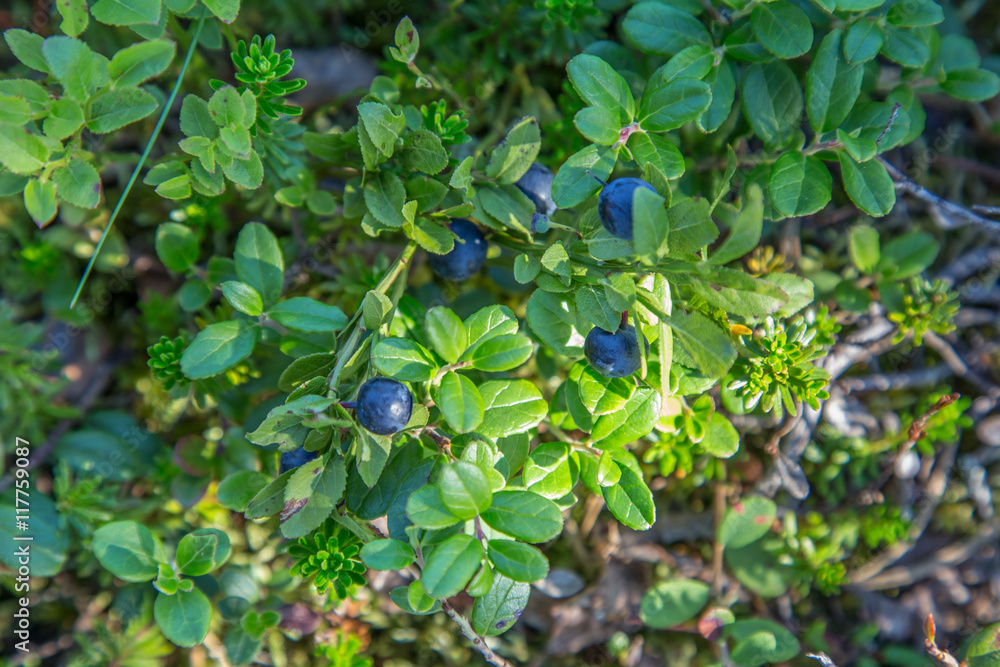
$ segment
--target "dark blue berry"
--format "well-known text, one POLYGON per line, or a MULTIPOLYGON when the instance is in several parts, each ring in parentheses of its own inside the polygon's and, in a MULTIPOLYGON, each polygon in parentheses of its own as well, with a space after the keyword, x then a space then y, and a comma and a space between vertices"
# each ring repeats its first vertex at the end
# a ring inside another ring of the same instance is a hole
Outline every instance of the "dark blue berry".
POLYGON ((604 187, 599 195, 598 209, 599 217, 606 230, 616 237, 628 240, 633 240, 633 197, 635 189, 642 187, 655 192, 654 188, 648 183, 642 179, 629 177, 616 179, 604 187))
POLYGON ((303 446, 297 449, 289 452, 282 453, 280 456, 279 473, 283 474, 289 470, 296 468, 318 457, 318 453, 306 451, 303 446))
POLYGON ((368 380, 361 386, 357 399, 357 420, 368 431, 381 435, 391 435, 404 429, 412 416, 413 397, 409 389, 400 382, 390 378, 380 377, 368 380))
POLYGON ((557 208, 552 198, 552 187, 554 175, 550 169, 540 163, 533 163, 528 170, 515 184, 534 204, 537 212, 546 215, 552 215, 557 208))
POLYGON ((487 255, 487 243, 484 236, 478 227, 470 221, 465 219, 456 219, 450 226, 452 232, 458 237, 452 250, 444 255, 430 254, 429 261, 431 268, 442 278, 459 281, 467 279, 476 273, 484 265, 487 255))
POLYGON ((603 376, 613 378, 629 376, 636 372, 640 367, 641 363, 640 352, 635 329, 631 324, 621 327, 614 333, 610 333, 598 327, 594 327, 587 335, 584 346, 584 354, 590 366, 603 376))

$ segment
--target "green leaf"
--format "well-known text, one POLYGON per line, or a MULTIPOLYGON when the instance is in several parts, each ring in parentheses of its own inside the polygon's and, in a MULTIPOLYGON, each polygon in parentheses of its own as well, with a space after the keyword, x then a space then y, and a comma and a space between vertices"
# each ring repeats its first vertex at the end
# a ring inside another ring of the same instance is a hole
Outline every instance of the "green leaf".
POLYGON ((619 116, 612 110, 601 107, 585 107, 576 113, 573 122, 577 129, 584 137, 593 142, 609 146, 618 141, 621 128, 619 116))
POLYGON ((909 0, 905 2, 899 2, 891 6, 886 15, 887 22, 892 25, 906 27, 917 27, 934 25, 940 23, 945 19, 941 6, 931 0, 909 0))
POLYGON ((394 114, 388 106, 377 102, 363 102, 357 106, 360 119, 365 133, 370 139, 377 150, 386 157, 392 157, 398 139, 405 125, 405 117, 401 114, 394 114))
POLYGON ((199 243, 197 235, 190 227, 178 223, 168 222, 159 224, 156 231, 155 246, 158 257, 169 270, 177 272, 184 272, 197 261, 199 254, 199 243))
POLYGON ((996 73, 980 68, 972 68, 968 69, 959 69, 948 72, 947 77, 940 85, 945 92, 958 99, 976 102, 984 101, 994 98, 1000 91, 1000 78, 996 73))
POLYGON ((201 379, 217 375, 237 364, 251 354, 256 344, 259 332, 259 326, 245 321, 230 320, 209 325, 201 331, 184 351, 181 358, 181 370, 189 379, 201 379))
POLYGON ((87 128, 92 132, 99 134, 104 134, 112 132, 132 123, 140 120, 151 114, 158 108, 159 104, 155 98, 144 90, 132 87, 126 87, 109 91, 93 99, 90 104, 87 128))
POLYGON ((660 582, 646 592, 641 603, 640 616, 645 624, 651 628, 664 629, 678 626, 692 619, 705 607, 710 597, 710 587, 701 581, 686 579, 673 579, 660 582))
POLYGON ((971 640, 965 655, 966 662, 972 667, 995 667, 1000 661, 1000 623, 994 623, 977 632, 971 640))
POLYGON ((110 77, 116 86, 136 86, 163 73, 173 60, 175 53, 175 43, 160 39, 140 42, 119 51, 115 54, 108 67, 110 77))
POLYGON ((530 453, 524 465, 523 474, 523 480, 527 490, 544 498, 551 499, 557 499, 563 497, 572 490, 573 482, 569 459, 570 451, 567 445, 558 442, 542 443, 530 453))
POLYGON ((497 187, 483 186, 476 191, 476 199, 485 211, 507 228, 517 231, 526 236, 530 235, 532 216, 535 210, 534 205, 521 190, 512 185, 501 185, 497 187))
POLYGON ((468 333, 461 319, 448 307, 436 306, 427 311, 425 319, 425 330, 435 351, 449 363, 456 363, 468 345, 468 333))
POLYGON ((930 49, 928 45, 916 31, 889 25, 884 28, 884 40, 881 51, 883 55, 902 66, 915 68, 924 66, 930 58, 930 49))
POLYGON ((163 198, 176 200, 179 199, 185 199, 191 196, 191 176, 188 174, 184 174, 169 179, 161 183, 155 188, 155 192, 163 198))
POLYGON ((203 642, 210 628, 212 613, 211 603, 202 591, 197 588, 189 592, 179 591, 173 595, 157 594, 153 609, 156 622, 165 637, 178 646, 190 648, 203 642))
POLYGON ((429 380, 437 373, 438 367, 429 351, 419 344, 411 340, 400 338, 386 338, 379 342, 372 352, 371 359, 376 368, 387 376, 406 382, 421 382, 429 380))
POLYGON ((583 100, 590 106, 602 107, 616 113, 622 124, 630 123, 636 112, 635 100, 625 79, 606 62, 597 56, 586 54, 580 54, 571 59, 566 67, 570 82, 583 100))
POLYGON ((876 270, 881 272, 885 278, 900 280, 920 274, 934 262, 940 250, 940 246, 934 237, 924 232, 913 232, 894 237, 881 248, 881 257, 876 270))
POLYGON ((219 567, 228 559, 231 549, 229 537, 222 530, 214 528, 202 528, 189 533, 182 538, 178 544, 175 559, 180 573, 190 576, 198 576, 206 574, 219 567))
POLYGON ((794 634, 778 623, 765 619, 748 619, 729 624, 724 627, 724 636, 732 643, 731 657, 734 663, 742 667, 761 667, 766 664, 786 662, 798 655, 801 647, 794 634))
POLYGON ((773 164, 768 184, 768 190, 773 206, 778 212, 787 217, 799 217, 813 214, 823 209, 830 201, 832 194, 832 177, 828 169, 818 158, 793 151, 784 154, 773 164))
POLYGON ((479 391, 473 382, 468 377, 451 372, 444 375, 439 385, 432 387, 432 397, 450 427, 458 433, 467 433, 476 429, 483 420, 484 412, 483 401, 479 391))
POLYGON ((402 163, 407 169, 433 175, 443 170, 448 164, 448 153, 443 146, 439 137, 427 129, 421 129, 407 135, 404 145, 404 149, 400 157, 402 163))
POLYGON ((845 187, 847 193, 856 206, 866 213, 875 217, 881 217, 888 214, 895 205, 895 189, 892 179, 883 165, 876 160, 858 163, 846 152, 840 152, 838 156, 845 187))
POLYGON ((187 95, 182 104, 180 114, 180 129, 188 137, 205 137, 211 139, 217 136, 219 128, 214 121, 207 102, 196 95, 187 95))
POLYGON ((50 71, 59 81, 68 95, 82 102, 98 89, 108 83, 108 61, 102 56, 95 53, 83 42, 74 38, 55 35, 44 40, 42 50, 50 71))
POLYGON ((4 31, 4 38, 12 54, 27 67, 48 74, 50 70, 42 51, 43 39, 40 35, 21 29, 12 28, 4 31))
POLYGON ((471 171, 473 164, 473 160, 472 156, 468 156, 455 168, 449 180, 449 185, 454 188, 459 189, 464 189, 468 188, 472 181, 471 171))
POLYGON ((495 337, 517 333, 519 326, 517 318, 508 306, 498 305, 491 305, 477 311, 466 319, 464 324, 468 334, 468 346, 466 356, 477 345, 495 337))
POLYGON ((711 218, 710 205, 705 199, 684 199, 676 203, 667 210, 669 235, 668 240, 668 247, 671 255, 683 256, 684 253, 692 253, 700 251, 715 240, 719 234, 718 228, 711 218))
POLYGON ((240 0, 204 0, 205 6, 220 20, 228 24, 232 23, 236 18, 239 12, 240 6, 240 0))
POLYGON ((806 76, 806 107, 812 127, 819 134, 830 131, 838 127, 848 116, 859 96, 865 68, 859 65, 851 65, 844 62, 841 55, 842 30, 833 30, 823 39, 806 76))
POLYGON ((443 503, 438 485, 426 485, 413 492, 406 501, 406 514, 413 523, 419 527, 431 530, 437 530, 449 527, 459 522, 459 518, 452 513, 443 503))
POLYGON ((859 64, 867 62, 876 57, 884 42, 883 33, 875 20, 865 19, 852 23, 847 29, 843 38, 843 51, 847 64, 859 64))
MULTIPOLYGON (((759 243, 762 231, 764 199, 761 187, 751 183, 747 186, 742 207, 731 222, 728 236, 710 257, 710 263, 718 265, 725 264, 742 257, 753 250, 759 243)), ((726 209, 715 209, 721 213, 726 209)))
POLYGON ((58 210, 58 204, 56 196, 56 186, 50 181, 42 181, 34 177, 27 184, 23 192, 23 199, 25 208, 38 227, 43 227, 53 220, 58 210))
MULTIPOLYGON (((65 516, 60 514, 54 501, 36 488, 32 488, 30 499, 30 524, 32 540, 18 546, 30 545, 30 570, 33 577, 53 577, 61 572, 67 560, 71 542, 65 530, 65 516)), ((12 547, 19 542, 13 538, 26 535, 16 527, 17 520, 25 520, 23 493, 18 495, 15 488, 10 488, 0 502, 0 531, 5 542, 12 546, 1 554, 0 559, 12 573, 24 565, 18 548, 12 547)), ((127 559, 129 554, 119 553, 110 557, 127 559)), ((162 556, 162 547, 156 546, 162 556)), ((88 475, 99 474, 91 471, 88 475)))
POLYGON ((665 131, 675 129, 700 117, 710 106, 712 99, 711 89, 708 83, 689 77, 680 77, 658 86, 648 86, 643 95, 639 110, 638 119, 642 128, 649 131, 665 131))
POLYGON ((661 398, 659 393, 648 387, 639 387, 621 410, 608 413, 598 418, 594 425, 591 436, 595 445, 602 449, 606 449, 624 446, 651 433, 660 413, 661 398))
POLYGON ((344 459, 336 454, 326 463, 321 457, 294 470, 288 480, 284 493, 284 506, 280 515, 282 536, 291 539, 295 539, 306 535, 323 523, 328 517, 342 497, 345 489, 347 476, 344 459))
POLYGON ((531 543, 541 543, 553 539, 562 532, 562 513, 553 501, 530 491, 512 490, 505 490, 494 494, 492 503, 489 508, 481 513, 482 520, 490 527, 506 535, 531 543))
POLYGON ((335 400, 314 394, 307 394, 272 409, 256 429, 246 436, 249 441, 259 446, 277 444, 280 452, 291 451, 301 446, 309 430, 301 424, 304 419, 326 411, 335 400))
POLYGON ((729 458, 739 450, 739 433, 728 419, 719 412, 714 412, 709 419, 701 445, 708 454, 717 458, 729 458))
POLYGON ((613 309, 608 302, 602 290, 598 291, 595 287, 587 285, 579 288, 576 294, 577 307, 580 315, 593 324, 600 327, 606 331, 612 332, 617 331, 621 320, 621 313, 613 309))
POLYGON ((842 126, 852 135, 875 141, 882 139, 878 147, 878 152, 884 152, 901 144, 909 131, 910 116, 904 109, 900 109, 896 114, 891 127, 887 133, 886 129, 894 115, 893 104, 886 102, 881 103, 865 102, 857 105, 842 126))
POLYGON ((445 599, 455 595, 465 588, 482 563, 483 555, 482 545, 469 535, 460 534, 451 537, 434 547, 427 559, 421 575, 421 582, 427 595, 436 599, 445 599))
POLYGON ((849 232, 848 241, 849 253, 856 268, 864 274, 873 274, 880 261, 881 255, 879 234, 876 229, 868 225, 859 224, 852 227, 849 232))
POLYGON ((358 441, 359 445, 356 462, 358 471, 366 485, 371 488, 375 486, 381 475, 391 454, 392 444, 392 438, 372 433, 362 428, 358 430, 358 441))
POLYGON ((787 59, 796 57, 805 53, 811 48, 813 41, 813 31, 812 24, 805 12, 786 0, 778 0, 777 2, 759 3, 755 4, 751 13, 751 23, 756 36, 766 49, 780 58, 787 59))
POLYGON ((384 172, 369 180, 363 190, 365 202, 370 212, 381 222, 391 227, 397 228, 402 226, 407 222, 402 213, 406 194, 404 185, 400 178, 391 172, 384 172))
POLYGON ((57 6, 63 19, 60 25, 60 29, 67 35, 72 37, 76 37, 86 29, 89 23, 89 13, 87 0, 58 0, 57 6))
POLYGON ((627 40, 643 52, 659 56, 671 56, 690 46, 697 45, 712 46, 712 38, 703 23, 689 13, 666 4, 658 2, 640 2, 630 9, 622 24, 622 29, 627 40))
POLYGON ((379 329, 382 324, 386 322, 394 307, 391 300, 385 295, 380 292, 373 290, 369 290, 366 294, 362 304, 363 320, 366 329, 374 331, 379 329))
POLYGON ((404 59, 405 62, 412 62, 415 58, 419 50, 420 42, 419 35, 412 22, 408 16, 404 16, 397 26, 394 35, 394 40, 396 45, 404 59))
POLYGON ((488 544, 488 555, 497 572, 515 581, 530 583, 543 579, 548 575, 549 565, 547 558, 536 547, 516 541, 503 539, 491 539, 488 544))
POLYGON ((676 360, 680 363, 696 368, 705 376, 717 379, 724 377, 736 359, 736 352, 727 336, 713 323, 699 312, 686 313, 676 310, 666 322, 673 329, 675 345, 674 349, 676 360))
POLYGON ((765 540, 758 540, 745 547, 738 549, 728 548, 724 550, 724 558, 726 566, 740 582, 750 590, 764 598, 775 598, 785 593, 788 588, 786 578, 791 568, 778 562, 775 554, 763 547, 765 540))
POLYGON ((473 627, 478 634, 485 636, 496 636, 511 628, 521 615, 527 604, 531 589, 528 583, 516 582, 498 573, 494 578, 493 584, 489 592, 475 601, 471 619, 473 627))
POLYGON ((627 378, 608 378, 601 375, 586 363, 580 363, 578 375, 575 367, 570 374, 570 380, 576 382, 579 397, 584 407, 594 416, 600 416, 616 412, 626 406, 633 395, 636 388, 627 378))
POLYGON ((118 26, 127 26, 139 24, 156 24, 159 20, 161 9, 161 0, 97 0, 90 10, 94 18, 104 24, 118 26))
POLYGON ((208 111, 214 123, 221 128, 232 127, 244 127, 245 107, 239 92, 232 86, 226 85, 214 92, 208 103, 208 111))
POLYGON ((84 111, 80 104, 71 98, 64 97, 53 102, 48 115, 43 122, 43 130, 48 137, 61 141, 73 135, 85 123, 84 111))
POLYGON ((634 235, 633 243, 640 259, 645 265, 654 266, 667 255, 670 230, 670 224, 664 198, 658 194, 645 188, 635 188, 633 195, 633 213, 634 235))
POLYGON ((441 467, 437 483, 442 502, 452 514, 461 520, 469 520, 488 508, 493 500, 490 484, 480 467, 470 462, 459 460, 441 467))
POLYGON ((735 506, 727 509, 717 529, 717 540, 727 548, 739 548, 744 547, 759 539, 768 533, 776 515, 776 506, 774 502, 767 498, 760 496, 748 496, 735 506))
POLYGON ((745 75, 741 88, 744 115, 754 131, 768 148, 779 148, 788 143, 798 129, 803 107, 802 88, 796 76, 786 63, 780 62, 757 63, 750 66, 745 75))
POLYGON ((501 372, 515 369, 528 361, 531 357, 533 350, 533 343, 525 336, 513 334, 506 334, 489 338, 482 341, 465 353, 462 358, 471 362, 474 368, 488 372, 501 372))
POLYGON ((851 157, 857 162, 864 162, 872 159, 876 154, 879 148, 875 140, 846 133, 843 129, 837 128, 837 138, 851 157))
POLYGON ((260 223, 253 222, 245 224, 238 235, 234 253, 235 268, 238 279, 254 288, 262 297, 265 307, 269 307, 277 301, 282 291, 284 267, 282 255, 276 238, 269 228, 260 223))
POLYGON ((373 570, 388 571, 396 571, 404 569, 415 561, 415 553, 409 544, 393 539, 380 539, 367 543, 362 547, 360 555, 366 566, 373 570))
POLYGON ((526 116, 514 122, 504 138, 492 152, 486 167, 486 175, 502 183, 514 183, 524 175, 535 160, 541 147, 540 132, 537 119, 532 116, 526 116))
POLYGON ((526 431, 539 423, 548 412, 547 404, 538 388, 526 380, 510 379, 485 382, 479 388, 485 408, 484 419, 477 432, 494 439, 505 436, 526 431))
POLYGON ((243 313, 250 316, 255 317, 259 315, 263 312, 263 303, 261 297, 254 288, 240 281, 227 281, 221 285, 221 289, 224 296, 234 308, 243 313))
POLYGON ((268 311, 268 317, 289 328, 307 332, 332 332, 342 329, 347 323, 347 317, 338 307, 325 304, 309 297, 294 297, 289 299, 282 300, 268 311))
POLYGON ((145 526, 134 521, 119 521, 104 524, 94 532, 90 548, 103 567, 119 578, 133 583, 151 581, 157 576, 158 564, 167 561, 163 547, 151 531, 145 526))
POLYGON ((227 475, 219 484, 216 490, 216 496, 222 506, 232 511, 239 512, 245 512, 250 502, 270 481, 266 475, 258 471, 241 470, 227 475))
POLYGON ((48 160, 50 153, 45 143, 38 137, 29 133, 25 127, 11 125, 0 123, 0 165, 16 174, 31 174, 41 169, 48 160))
POLYGON ((683 175, 685 168, 684 158, 677 147, 667 139, 660 135, 639 132, 631 135, 627 143, 628 147, 639 166, 645 169, 650 166, 658 170, 665 179, 675 179, 683 175))
POLYGON ((735 98, 736 84, 735 66, 728 60, 724 60, 702 79, 711 87, 712 100, 709 107, 699 119, 697 123, 702 132, 711 133, 719 129, 731 113, 735 98))
POLYGON ((621 477, 617 485, 601 488, 602 494, 609 510, 621 523, 635 530, 647 530, 655 523, 656 513, 652 493, 641 477, 629 467, 621 467, 621 477))
POLYGON ((668 82, 680 77, 690 77, 696 79, 703 79, 711 70, 713 66, 714 56, 712 49, 705 45, 693 45, 684 49, 671 58, 667 63, 656 70, 650 78, 650 81, 661 82, 668 82))
POLYGON ((552 194, 554 202, 561 208, 567 208, 580 204, 598 192, 602 186, 601 182, 609 177, 617 159, 617 151, 605 146, 589 145, 568 158, 560 168, 553 181, 552 194))

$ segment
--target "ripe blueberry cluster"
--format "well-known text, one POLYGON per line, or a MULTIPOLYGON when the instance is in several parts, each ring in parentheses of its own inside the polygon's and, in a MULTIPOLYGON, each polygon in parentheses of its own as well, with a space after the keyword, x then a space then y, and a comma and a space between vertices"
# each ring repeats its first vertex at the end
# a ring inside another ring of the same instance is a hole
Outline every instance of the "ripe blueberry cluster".
POLYGON ((635 328, 631 325, 623 324, 616 332, 610 333, 599 327, 594 327, 587 335, 584 346, 584 354, 590 366, 603 376, 613 378, 623 377, 631 375, 639 369, 641 364, 640 352, 635 328))
POLYGON ((528 170, 515 184, 534 204, 538 213, 550 216, 555 213, 557 208, 552 197, 552 186, 554 179, 554 174, 549 168, 540 163, 533 163, 528 170))
POLYGON ((317 458, 319 453, 307 451, 302 446, 297 449, 289 452, 282 453, 280 456, 279 471, 282 474, 317 458))
POLYGON ((481 230, 472 222, 466 219, 456 219, 450 226, 452 232, 458 237, 452 250, 443 255, 429 254, 429 263, 432 269, 441 277, 445 279, 459 281, 465 280, 477 273, 484 264, 487 256, 487 242, 481 230))
POLYGON ((413 397, 408 388, 398 381, 390 378, 378 377, 366 381, 361 387, 357 398, 356 413, 358 422, 368 431, 381 435, 391 435, 403 430, 410 421, 413 405, 413 397))
POLYGON ((633 198, 636 188, 645 188, 655 192, 654 188, 647 182, 638 178, 627 177, 617 179, 606 185, 599 194, 598 209, 599 217, 606 230, 613 235, 619 238, 632 241, 633 237, 633 198))

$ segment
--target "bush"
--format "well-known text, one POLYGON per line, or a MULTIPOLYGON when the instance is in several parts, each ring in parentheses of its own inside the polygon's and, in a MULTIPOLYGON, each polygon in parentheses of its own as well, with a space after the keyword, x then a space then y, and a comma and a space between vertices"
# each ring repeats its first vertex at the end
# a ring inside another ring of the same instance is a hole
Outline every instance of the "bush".
MULTIPOLYGON (((682 650, 691 664, 761 665, 775 663, 918 664, 923 648, 942 664, 994 665, 998 615, 988 561, 971 546, 950 561, 950 599, 929 560, 944 542, 995 544, 997 529, 989 475, 995 471, 996 346, 995 251, 981 245, 998 229, 986 181, 996 181, 998 59, 988 56, 997 7, 926 0, 454 2, 447 12, 388 3, 203 0, 57 2, 58 24, 6 29, 7 69, 0 83, 0 296, 3 432, 17 435, 3 484, 4 531, 32 534, 29 581, 8 549, 6 587, 32 598, 29 664, 268 664, 281 665, 466 664, 473 650, 491 664, 657 664, 682 650), (931 598, 949 642, 888 621, 926 615, 931 598), (336 87, 375 63, 362 91, 336 87), (15 524, 23 493, 31 493, 29 528, 15 524), (322 66, 297 65, 291 46, 322 66)), ((30 5, 17 0, 9 17, 26 16, 30 5)))

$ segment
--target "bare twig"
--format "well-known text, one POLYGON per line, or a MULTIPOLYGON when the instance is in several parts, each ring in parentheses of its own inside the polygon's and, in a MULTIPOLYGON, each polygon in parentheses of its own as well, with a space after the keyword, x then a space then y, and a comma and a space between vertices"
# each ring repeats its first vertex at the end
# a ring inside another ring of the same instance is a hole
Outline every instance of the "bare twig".
MULTIPOLYGON (((721 593, 723 578, 723 565, 724 545, 720 540, 716 539, 713 543, 712 591, 713 596, 717 596, 721 593)), ((726 506, 726 486, 722 481, 715 484, 714 493, 714 517, 716 532, 724 517, 726 506)))
POLYGON ((925 647, 929 655, 930 655, 941 664, 947 667, 963 667, 967 664, 964 661, 960 662, 948 652, 938 647, 935 640, 936 630, 935 623, 932 614, 928 614, 924 627, 925 635, 925 647))
POLYGON ((966 223, 976 224, 996 232, 1000 232, 1000 222, 986 218, 969 209, 936 195, 912 180, 883 157, 879 156, 878 160, 886 169, 895 183, 896 189, 928 203, 940 213, 939 220, 945 223, 944 227, 957 227, 956 220, 966 223))
POLYGON ((837 667, 836 663, 828 656, 824 653, 806 653, 806 657, 816 660, 824 667, 837 667))
POLYGON ((472 627, 469 621, 461 614, 456 611, 446 599, 441 601, 442 608, 447 614, 459 627, 464 635, 483 656, 489 663, 497 667, 513 667, 512 663, 498 655, 486 645, 485 639, 478 634, 472 627))

